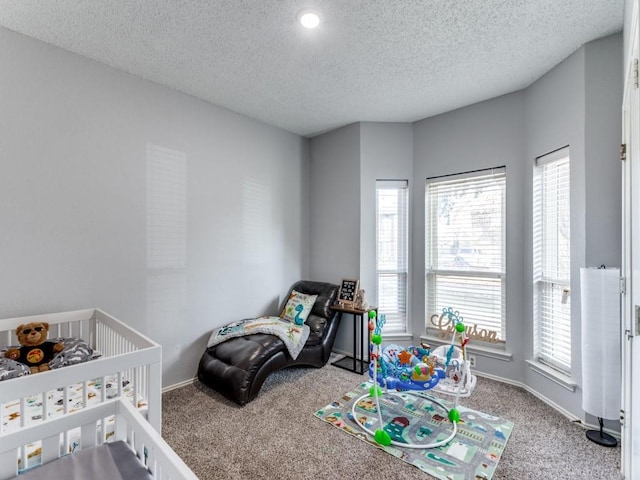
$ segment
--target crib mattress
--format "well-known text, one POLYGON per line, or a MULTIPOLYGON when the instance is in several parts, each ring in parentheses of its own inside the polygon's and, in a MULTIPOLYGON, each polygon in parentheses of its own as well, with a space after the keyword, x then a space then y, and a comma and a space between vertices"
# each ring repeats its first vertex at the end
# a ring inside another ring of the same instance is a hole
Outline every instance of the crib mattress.
POLYGON ((145 480, 153 478, 149 472, 138 459, 135 454, 124 441, 111 442, 71 454, 65 456, 45 465, 23 473, 13 479, 17 480, 48 480, 55 479, 78 480, 145 480))

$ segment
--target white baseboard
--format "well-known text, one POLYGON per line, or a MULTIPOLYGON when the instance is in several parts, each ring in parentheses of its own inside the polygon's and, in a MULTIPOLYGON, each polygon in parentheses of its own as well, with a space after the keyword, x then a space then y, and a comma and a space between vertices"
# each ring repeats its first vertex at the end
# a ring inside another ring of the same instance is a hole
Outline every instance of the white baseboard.
MULTIPOLYGON (((493 375, 481 372, 473 371, 476 376, 486 378, 518 387, 530 393, 540 400, 548 405, 574 423, 578 424, 586 430, 599 430, 599 426, 585 423, 579 418, 567 410, 527 385, 521 382, 516 381, 493 375)), ((620 440, 620 432, 605 428, 603 431, 615 437, 616 439, 620 440)))
POLYGON ((516 386, 525 390, 556 410, 572 422, 580 421, 580 419, 570 412, 522 382, 512 380, 481 372, 473 371, 478 376, 487 378, 504 383, 510 384, 516 386))
POLYGON ((162 393, 165 393, 169 391, 189 385, 194 383, 196 379, 196 377, 189 379, 182 382, 165 387, 162 388, 162 393))

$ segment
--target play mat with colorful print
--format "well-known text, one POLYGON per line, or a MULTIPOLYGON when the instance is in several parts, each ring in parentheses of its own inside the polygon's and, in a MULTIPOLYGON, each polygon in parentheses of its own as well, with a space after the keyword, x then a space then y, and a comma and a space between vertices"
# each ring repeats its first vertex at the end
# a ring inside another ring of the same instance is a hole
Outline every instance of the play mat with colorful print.
MULTIPOLYGON (((358 399, 372 388, 372 382, 364 382, 352 391, 345 394, 338 400, 315 412, 315 416, 354 436, 375 446, 439 479, 448 480, 479 479, 491 479, 514 426, 512 422, 458 405, 460 419, 455 437, 447 444, 441 447, 425 449, 407 448, 399 446, 381 446, 358 426, 352 412, 354 401, 357 421, 374 430, 380 427, 375 403, 370 398, 358 399)), ((395 440, 401 443, 424 443, 446 437, 451 432, 451 424, 447 418, 447 412, 432 402, 429 395, 421 392, 399 392, 392 395, 383 395, 380 400, 383 428, 395 440)), ((446 399, 437 401, 447 404, 446 399)))

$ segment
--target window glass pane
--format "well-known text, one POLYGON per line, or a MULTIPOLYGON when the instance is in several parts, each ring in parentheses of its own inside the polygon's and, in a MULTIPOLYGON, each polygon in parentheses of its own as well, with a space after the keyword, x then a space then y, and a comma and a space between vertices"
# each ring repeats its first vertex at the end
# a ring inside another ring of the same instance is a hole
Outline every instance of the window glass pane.
POLYGON ((438 269, 457 270, 473 270, 499 272, 504 271, 503 246, 503 225, 504 179, 489 178, 475 181, 471 179, 453 183, 447 182, 443 185, 435 184, 430 187, 434 202, 432 216, 436 223, 433 227, 433 235, 437 238, 437 243, 432 245, 434 267, 438 269))
POLYGON ((543 157, 538 160, 534 172, 533 226, 534 278, 534 356, 540 361, 566 373, 571 373, 571 299, 569 294, 570 278, 570 161, 567 150, 564 155, 557 155, 550 162, 543 157))
POLYGON ((407 281, 407 273, 384 273, 380 272, 378 275, 378 297, 379 301, 378 310, 386 315, 385 332, 390 333, 406 332, 406 303, 407 293, 406 289, 407 281))
POLYGON ((565 286, 548 282, 538 282, 536 286, 537 292, 536 306, 539 313, 539 317, 536 323, 536 336, 538 343, 538 358, 544 362, 563 371, 569 372, 571 367, 571 340, 570 317, 570 302, 568 298, 563 302, 565 286))
MULTIPOLYGON (((504 340, 505 208, 505 175, 503 168, 427 181, 426 192, 426 296, 427 320, 449 307, 460 312, 468 327, 476 326, 478 332, 483 329, 495 332, 495 338, 504 340)), ((429 320, 426 328, 431 329, 435 328, 429 320)))
POLYGON ((407 333, 408 232, 408 181, 390 181, 378 180, 376 187, 376 254, 378 311, 386 315, 385 333, 407 333))
MULTIPOLYGON (((434 274, 428 276, 428 282, 434 286, 428 293, 429 297, 428 301, 429 305, 434 305, 433 314, 441 313, 444 308, 451 307, 455 310, 459 311, 466 325, 470 327, 477 325, 476 331, 483 329, 497 332, 497 338, 502 338, 499 334, 502 330, 503 304, 503 281, 500 277, 495 278, 434 274)), ((435 326, 430 322, 429 327, 435 326)))

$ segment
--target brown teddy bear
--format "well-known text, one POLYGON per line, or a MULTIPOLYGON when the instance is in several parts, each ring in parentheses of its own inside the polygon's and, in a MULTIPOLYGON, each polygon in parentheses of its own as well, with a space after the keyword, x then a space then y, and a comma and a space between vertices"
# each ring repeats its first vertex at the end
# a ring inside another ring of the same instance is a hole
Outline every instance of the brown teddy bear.
POLYGON ((24 364, 30 367, 31 373, 36 373, 49 370, 49 366, 48 362, 53 358, 55 354, 63 350, 65 344, 46 341, 48 334, 49 324, 45 322, 33 322, 18 326, 15 332, 21 347, 7 350, 4 356, 24 364))

